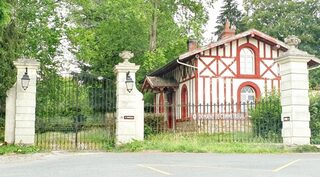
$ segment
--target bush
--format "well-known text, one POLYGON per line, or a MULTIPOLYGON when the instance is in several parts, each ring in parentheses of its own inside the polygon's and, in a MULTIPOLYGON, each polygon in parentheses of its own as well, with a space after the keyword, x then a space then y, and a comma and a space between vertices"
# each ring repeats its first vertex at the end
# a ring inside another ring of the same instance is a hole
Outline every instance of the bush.
POLYGON ((317 96, 311 96, 310 103, 309 112, 310 110, 310 119, 311 137, 311 143, 314 144, 320 144, 320 95, 315 95, 317 96))
POLYGON ((156 134, 162 132, 164 123, 164 115, 162 114, 149 113, 145 113, 144 120, 144 133, 145 137, 156 134))
POLYGON ((257 103, 256 104, 254 108, 250 110, 250 114, 252 123, 253 131, 254 135, 264 138, 269 139, 277 139, 281 137, 282 122, 281 121, 281 109, 280 98, 278 94, 274 93, 272 93, 272 94, 268 96, 263 98, 257 103))

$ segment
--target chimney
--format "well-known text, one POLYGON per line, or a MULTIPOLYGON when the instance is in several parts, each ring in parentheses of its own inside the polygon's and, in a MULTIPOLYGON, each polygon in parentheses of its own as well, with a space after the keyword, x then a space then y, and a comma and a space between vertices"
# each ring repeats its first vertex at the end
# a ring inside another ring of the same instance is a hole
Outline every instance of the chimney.
POLYGON ((188 39, 187 44, 188 50, 189 52, 194 50, 198 48, 198 44, 196 39, 188 39))
POLYGON ((220 39, 224 39, 229 38, 233 36, 235 36, 236 27, 233 25, 230 27, 230 23, 228 19, 227 18, 225 25, 225 27, 223 31, 220 36, 220 39))

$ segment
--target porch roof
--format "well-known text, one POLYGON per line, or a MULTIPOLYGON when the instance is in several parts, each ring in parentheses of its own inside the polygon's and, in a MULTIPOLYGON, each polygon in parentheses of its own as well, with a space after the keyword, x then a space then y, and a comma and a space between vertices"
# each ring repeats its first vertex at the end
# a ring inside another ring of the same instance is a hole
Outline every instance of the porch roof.
POLYGON ((142 89, 143 93, 145 91, 151 90, 156 91, 160 91, 164 89, 173 89, 178 88, 179 85, 177 81, 173 79, 168 79, 160 77, 152 76, 146 76, 146 77, 143 84, 142 89))

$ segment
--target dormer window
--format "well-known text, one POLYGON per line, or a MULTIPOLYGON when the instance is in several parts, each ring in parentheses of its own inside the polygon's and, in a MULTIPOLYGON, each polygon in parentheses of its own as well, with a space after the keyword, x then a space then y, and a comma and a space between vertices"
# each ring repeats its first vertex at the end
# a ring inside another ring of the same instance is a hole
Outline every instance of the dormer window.
POLYGON ((255 66, 254 58, 255 60, 254 52, 249 48, 242 48, 240 52, 240 73, 246 75, 251 75, 255 73, 255 69, 254 64, 255 66))

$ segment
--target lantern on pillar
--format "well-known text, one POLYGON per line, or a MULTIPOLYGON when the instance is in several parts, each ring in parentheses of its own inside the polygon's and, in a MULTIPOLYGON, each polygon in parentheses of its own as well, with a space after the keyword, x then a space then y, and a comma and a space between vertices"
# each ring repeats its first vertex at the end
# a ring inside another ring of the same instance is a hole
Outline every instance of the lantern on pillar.
POLYGON ((28 70, 26 67, 26 72, 25 73, 21 79, 21 85, 24 90, 26 90, 28 88, 30 80, 30 78, 28 74, 28 70))
POLYGON ((125 82, 127 90, 129 93, 133 90, 134 81, 132 79, 130 75, 130 71, 129 70, 126 74, 126 81, 125 82))

